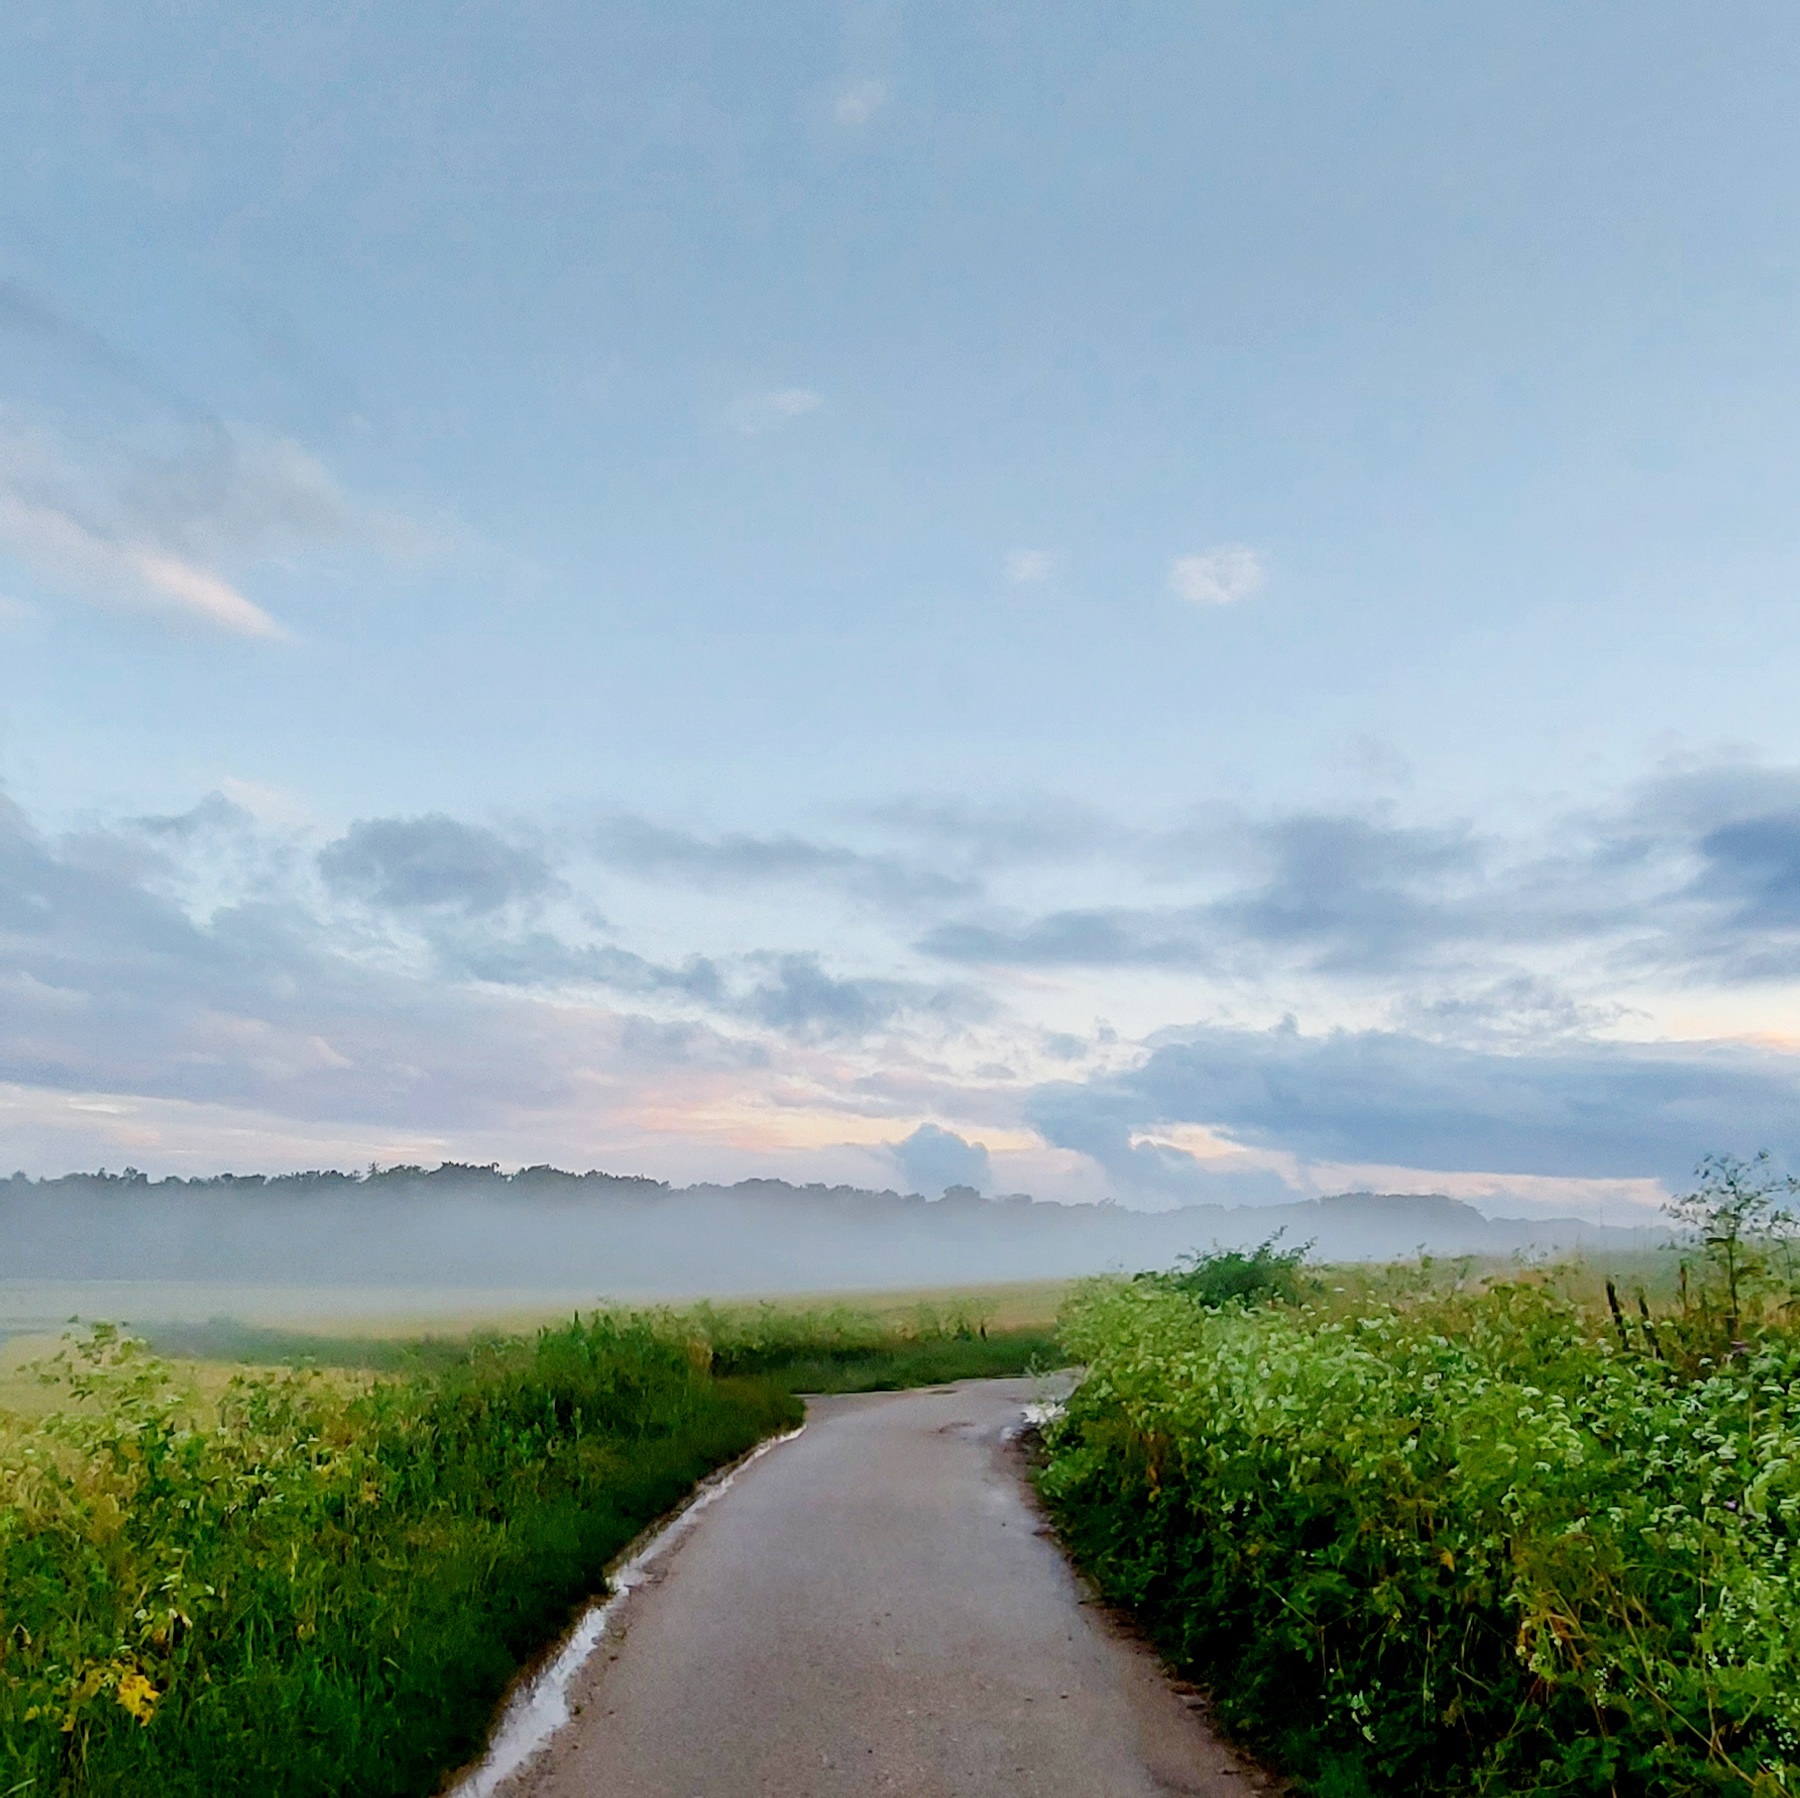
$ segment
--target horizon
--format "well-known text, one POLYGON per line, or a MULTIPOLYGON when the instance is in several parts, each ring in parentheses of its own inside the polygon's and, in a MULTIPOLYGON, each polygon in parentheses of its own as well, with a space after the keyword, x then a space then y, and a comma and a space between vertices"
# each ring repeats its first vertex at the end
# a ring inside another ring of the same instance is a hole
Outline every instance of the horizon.
POLYGON ((1764 3, 1718 18, 1677 4, 1443 14, 1426 6, 1037 14, 852 0, 755 18, 716 4, 460 8, 269 18, 207 0, 172 17, 113 7, 0 20, 0 925, 0 1164, 194 1170, 450 1160, 635 1165, 654 1178, 954 1186, 1154 1209, 1279 1204, 1346 1189, 1435 1192, 1505 1215, 1648 1223, 1709 1153, 1800 1158, 1800 528, 1800 266, 1789 252, 1800 210, 1800 17, 1764 3))
MULTIPOLYGON (((596 1183, 661 1192, 673 1197, 704 1190, 732 1194, 747 1188, 780 1188, 799 1195, 822 1193, 935 1205, 973 1200, 985 1205, 1134 1210, 1111 1195, 1078 1199, 1041 1196, 1025 1191, 987 1191, 962 1183, 950 1183, 937 1192, 820 1181, 801 1183, 771 1174, 750 1174, 731 1181, 707 1180, 678 1184, 652 1176, 591 1167, 579 1170, 546 1163, 520 1164, 442 1162, 435 1166, 400 1163, 362 1168, 309 1167, 273 1172, 222 1170, 207 1174, 152 1174, 130 1165, 117 1169, 69 1169, 53 1174, 29 1174, 21 1169, 0 1178, 0 1185, 57 1186, 80 1182, 159 1189, 177 1186, 188 1190, 238 1186, 297 1186, 309 1180, 364 1185, 414 1178, 448 1188, 459 1178, 489 1179, 512 1185, 533 1176, 575 1184, 596 1183)), ((1152 1216, 1199 1209, 1251 1214, 1299 1205, 1325 1205, 1348 1201, 1436 1202, 1475 1212, 1489 1222, 1535 1224, 1596 1223, 1577 1214, 1501 1213, 1444 1192, 1425 1190, 1382 1191, 1357 1187, 1235 1204, 1200 1198, 1150 1212, 1152 1216)), ((1666 1210, 1652 1216, 1627 1221, 1626 1228, 1674 1231, 1666 1210)))

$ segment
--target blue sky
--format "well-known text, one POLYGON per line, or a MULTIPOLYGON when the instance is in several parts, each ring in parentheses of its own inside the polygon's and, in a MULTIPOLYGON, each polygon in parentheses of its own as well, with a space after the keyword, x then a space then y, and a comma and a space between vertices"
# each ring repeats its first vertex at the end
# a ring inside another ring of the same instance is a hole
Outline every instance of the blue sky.
POLYGON ((1370 1182, 1619 1216, 1652 1204, 1706 1150, 1795 1147, 1800 956, 1800 514, 1800 135, 1792 109, 1800 20, 1779 7, 1005 7, 149 7, 10 7, 0 43, 0 1161, 188 1170, 450 1156, 730 1177, 754 1172, 1169 1202, 1258 1200, 1370 1182))

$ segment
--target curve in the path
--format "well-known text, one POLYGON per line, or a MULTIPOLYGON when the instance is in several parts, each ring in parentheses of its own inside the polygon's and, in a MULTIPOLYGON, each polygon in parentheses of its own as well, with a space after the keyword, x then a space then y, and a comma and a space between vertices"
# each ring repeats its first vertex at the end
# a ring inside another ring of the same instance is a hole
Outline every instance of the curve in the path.
POLYGON ((927 1391, 814 1401, 804 1434, 748 1470, 626 1602, 570 1694, 572 1721, 506 1790, 507 1798, 976 1798, 1155 1798, 1164 1794, 1243 1794, 1257 1777, 1218 1743, 1149 1657, 1088 1602, 1038 1521, 1007 1443, 1032 1392, 1028 1383, 992 1381, 927 1391))

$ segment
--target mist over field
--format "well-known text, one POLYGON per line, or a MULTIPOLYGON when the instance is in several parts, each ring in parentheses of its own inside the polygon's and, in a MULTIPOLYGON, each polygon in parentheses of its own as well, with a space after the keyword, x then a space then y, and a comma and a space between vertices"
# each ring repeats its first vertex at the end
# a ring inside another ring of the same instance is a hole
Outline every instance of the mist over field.
POLYGON ((358 1176, 330 1173, 185 1181, 90 1175, 0 1182, 0 1282, 183 1282, 237 1286, 427 1289, 657 1298, 933 1287, 1032 1280, 1167 1266, 1188 1251, 1256 1244, 1276 1234, 1326 1260, 1377 1260, 1415 1254, 1542 1254, 1584 1245, 1632 1246, 1660 1239, 1656 1229, 1607 1228, 1575 1219, 1493 1219, 1444 1195, 1349 1195, 1267 1207, 1190 1206, 1151 1214, 1108 1204, 1041 1204, 1022 1194, 990 1199, 963 1185, 936 1196, 765 1180, 677 1187, 646 1179, 532 1168, 515 1174, 453 1165, 358 1176))

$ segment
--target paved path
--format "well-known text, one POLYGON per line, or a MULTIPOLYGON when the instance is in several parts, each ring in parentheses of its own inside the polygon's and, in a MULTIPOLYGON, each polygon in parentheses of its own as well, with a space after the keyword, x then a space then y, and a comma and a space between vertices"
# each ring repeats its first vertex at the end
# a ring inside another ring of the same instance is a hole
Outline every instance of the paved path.
POLYGON ((547 1752, 507 1787, 508 1798, 840 1798, 892 1793, 914 1798, 1146 1798, 1173 1793, 1248 1796, 1258 1780, 1218 1744, 1145 1653, 1126 1640, 1083 1598, 1058 1549, 1043 1535, 1005 1441, 1032 1392, 1026 1381, 991 1381, 920 1392, 813 1401, 806 1431, 747 1470, 664 1563, 659 1577, 635 1593, 570 1695, 576 1714, 547 1752))

